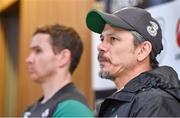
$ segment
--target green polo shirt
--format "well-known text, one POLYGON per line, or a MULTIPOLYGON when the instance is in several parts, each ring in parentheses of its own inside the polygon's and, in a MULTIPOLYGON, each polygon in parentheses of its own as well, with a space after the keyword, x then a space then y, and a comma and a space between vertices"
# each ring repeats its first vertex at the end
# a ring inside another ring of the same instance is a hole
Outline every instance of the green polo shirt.
POLYGON ((59 103, 53 115, 53 117, 94 117, 93 113, 87 106, 80 102, 75 100, 66 100, 66 101, 59 103))

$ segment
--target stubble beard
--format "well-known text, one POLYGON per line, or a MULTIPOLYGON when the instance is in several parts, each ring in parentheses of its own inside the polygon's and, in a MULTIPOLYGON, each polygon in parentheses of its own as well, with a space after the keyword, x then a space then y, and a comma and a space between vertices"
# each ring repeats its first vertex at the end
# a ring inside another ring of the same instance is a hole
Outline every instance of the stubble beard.
MULTIPOLYGON (((114 81, 115 80, 115 76, 114 76, 109 72, 100 70, 99 73, 99 77, 103 78, 101 79, 106 79, 114 81)), ((102 55, 104 54, 101 52, 99 52, 98 56, 98 60, 101 61, 102 61, 112 64, 111 60, 108 58, 102 55)))
POLYGON ((115 76, 114 76, 108 72, 101 71, 100 70, 99 75, 102 79, 106 79, 110 80, 115 81, 115 76))

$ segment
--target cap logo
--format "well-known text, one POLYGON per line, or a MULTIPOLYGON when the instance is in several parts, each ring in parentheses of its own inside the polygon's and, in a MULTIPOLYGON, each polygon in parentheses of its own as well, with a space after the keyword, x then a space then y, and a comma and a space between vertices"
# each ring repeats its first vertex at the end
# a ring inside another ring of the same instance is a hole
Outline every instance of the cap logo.
POLYGON ((157 24, 154 22, 152 21, 148 22, 152 25, 148 25, 147 28, 148 33, 152 36, 155 37, 157 34, 158 29, 159 29, 157 24))

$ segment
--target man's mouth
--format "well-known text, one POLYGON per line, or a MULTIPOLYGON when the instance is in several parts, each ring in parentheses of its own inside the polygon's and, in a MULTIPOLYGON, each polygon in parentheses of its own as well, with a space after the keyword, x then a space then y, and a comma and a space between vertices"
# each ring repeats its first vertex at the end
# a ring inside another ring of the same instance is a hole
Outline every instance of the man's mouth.
POLYGON ((110 64, 111 62, 108 58, 100 55, 99 54, 98 59, 100 66, 100 68, 104 68, 104 67, 107 63, 110 64))
POLYGON ((105 62, 110 63, 111 61, 107 58, 103 56, 99 55, 98 56, 98 61, 101 62, 105 62))
POLYGON ((28 67, 28 71, 29 73, 33 73, 34 71, 34 69, 32 67, 28 67))

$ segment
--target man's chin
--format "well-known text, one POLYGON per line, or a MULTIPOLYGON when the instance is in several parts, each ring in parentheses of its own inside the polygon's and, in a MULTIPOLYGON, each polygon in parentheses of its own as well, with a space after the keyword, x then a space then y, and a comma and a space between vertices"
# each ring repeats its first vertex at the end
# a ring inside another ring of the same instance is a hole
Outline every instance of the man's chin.
POLYGON ((102 71, 101 72, 100 70, 99 75, 102 79, 106 79, 114 81, 115 79, 115 77, 108 72, 102 71))
POLYGON ((39 77, 32 75, 31 74, 30 78, 33 82, 40 83, 41 83, 41 79, 39 77))

